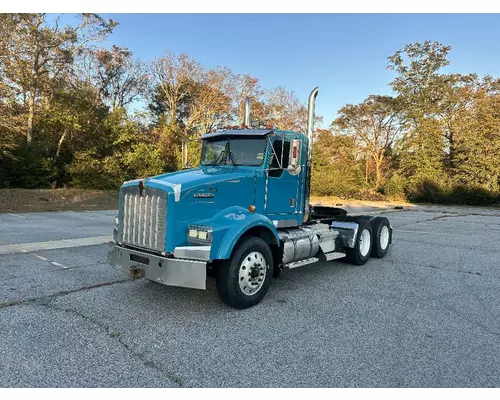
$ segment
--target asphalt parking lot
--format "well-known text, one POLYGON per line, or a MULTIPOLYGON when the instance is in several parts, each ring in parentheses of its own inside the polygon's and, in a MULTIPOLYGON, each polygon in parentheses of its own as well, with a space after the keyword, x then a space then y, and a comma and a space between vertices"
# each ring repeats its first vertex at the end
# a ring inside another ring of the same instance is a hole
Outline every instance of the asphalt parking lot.
POLYGON ((339 262, 319 263, 284 272, 273 284, 262 303, 250 309, 239 311, 228 308, 217 297, 214 281, 210 280, 206 291, 169 287, 143 280, 132 281, 106 264, 107 245, 114 223, 114 211, 0 214, 0 387, 131 387, 142 386, 165 387, 302 387, 500 387, 500 210, 450 207, 417 207, 410 210, 383 210, 394 228, 394 241, 386 259, 371 259, 365 266, 357 267, 339 262))

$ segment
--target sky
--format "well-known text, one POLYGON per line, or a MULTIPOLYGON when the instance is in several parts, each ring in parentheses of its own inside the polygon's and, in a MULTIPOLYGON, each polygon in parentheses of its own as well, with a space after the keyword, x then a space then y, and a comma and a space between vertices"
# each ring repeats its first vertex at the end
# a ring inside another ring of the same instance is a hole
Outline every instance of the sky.
POLYGON ((234 73, 249 74, 259 79, 264 88, 283 86, 294 91, 305 104, 312 87, 320 86, 316 104, 316 114, 323 116, 323 127, 328 127, 342 105, 360 103, 370 94, 391 94, 389 83, 395 76, 394 72, 386 69, 388 57, 409 43, 428 40, 438 41, 451 47, 447 72, 488 74, 500 77, 500 14, 100 14, 120 22, 104 45, 115 44, 129 48, 139 60, 149 61, 162 56, 167 49, 177 53, 185 53, 207 67, 228 66, 234 73))

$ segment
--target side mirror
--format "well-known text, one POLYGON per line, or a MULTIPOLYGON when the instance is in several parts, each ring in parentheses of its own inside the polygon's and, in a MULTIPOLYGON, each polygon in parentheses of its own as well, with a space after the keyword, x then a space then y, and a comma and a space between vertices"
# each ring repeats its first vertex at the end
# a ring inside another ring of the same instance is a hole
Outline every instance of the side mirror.
POLYGON ((301 141, 297 139, 293 139, 291 143, 290 149, 289 160, 289 164, 287 168, 287 171, 292 175, 296 175, 300 173, 301 168, 300 164, 301 146, 301 141))

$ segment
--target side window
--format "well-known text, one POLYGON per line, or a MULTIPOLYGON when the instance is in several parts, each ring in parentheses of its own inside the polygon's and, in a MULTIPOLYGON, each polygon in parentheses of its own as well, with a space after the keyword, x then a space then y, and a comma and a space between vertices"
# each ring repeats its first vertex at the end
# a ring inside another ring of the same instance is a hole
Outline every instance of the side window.
POLYGON ((282 174, 284 169, 287 169, 289 164, 290 150, 290 142, 279 139, 274 141, 272 146, 273 152, 269 169, 269 177, 280 177, 282 174))

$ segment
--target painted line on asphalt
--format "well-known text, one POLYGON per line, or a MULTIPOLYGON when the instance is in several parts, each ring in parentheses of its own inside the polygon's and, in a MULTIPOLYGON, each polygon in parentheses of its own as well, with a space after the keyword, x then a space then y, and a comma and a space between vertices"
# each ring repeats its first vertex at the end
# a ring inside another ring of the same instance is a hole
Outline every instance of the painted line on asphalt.
POLYGON ((27 217, 15 214, 9 213, 7 214, 9 215, 23 219, 27 219, 27 217))
POLYGON ((14 244, 0 245, 0 255, 18 253, 26 253, 38 251, 49 250, 78 247, 96 245, 108 243, 112 240, 112 236, 100 236, 96 237, 92 237, 73 239, 68 239, 40 242, 14 244))
POLYGON ((53 261, 49 262, 53 265, 60 267, 63 269, 70 269, 70 267, 65 266, 59 263, 53 261))

